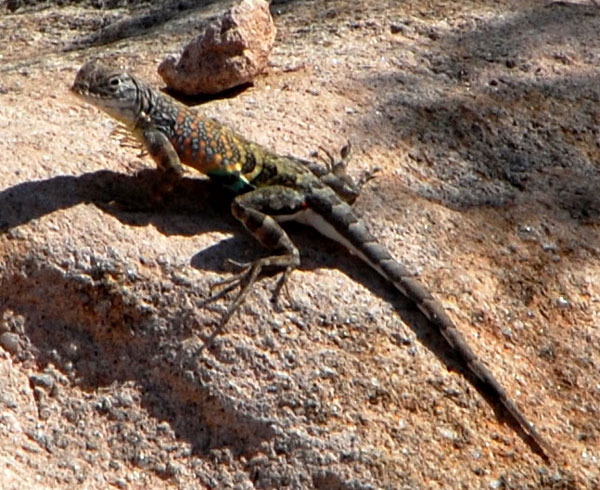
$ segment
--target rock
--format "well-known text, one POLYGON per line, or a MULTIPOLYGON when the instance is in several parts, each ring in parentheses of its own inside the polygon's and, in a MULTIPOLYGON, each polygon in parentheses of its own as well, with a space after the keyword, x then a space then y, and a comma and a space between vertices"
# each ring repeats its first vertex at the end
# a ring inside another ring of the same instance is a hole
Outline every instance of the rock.
POLYGON ((158 72, 169 87, 174 90, 188 95, 213 94, 252 81, 265 67, 274 42, 276 31, 266 0, 243 0, 240 4, 225 12, 220 18, 209 24, 204 33, 196 37, 185 47, 179 61, 171 54, 159 65, 158 72))
POLYGON ((19 349, 19 335, 9 332, 5 332, 0 335, 0 346, 10 353, 15 354, 19 349))
POLYGON ((29 377, 30 385, 40 387, 50 390, 54 387, 55 382, 52 376, 47 374, 31 374, 29 377))

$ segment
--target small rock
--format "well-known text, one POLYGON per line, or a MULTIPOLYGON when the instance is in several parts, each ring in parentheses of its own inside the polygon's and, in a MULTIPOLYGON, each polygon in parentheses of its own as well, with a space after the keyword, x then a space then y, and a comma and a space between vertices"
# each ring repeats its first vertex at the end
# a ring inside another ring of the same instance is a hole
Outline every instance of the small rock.
POLYGON ((34 386, 46 388, 47 390, 51 390, 54 385, 54 380, 52 376, 46 374, 36 375, 38 374, 33 374, 29 376, 30 385, 34 386))
POLYGON ((251 81, 266 67, 269 55, 274 43, 276 30, 269 9, 268 3, 264 0, 243 0, 240 4, 232 8, 208 26, 204 32, 192 40, 184 49, 178 62, 174 56, 169 56, 159 65, 158 72, 169 87, 174 90, 188 95, 213 94, 251 81))
MULTIPOLYGON (((1 393, 0 391, 0 404, 4 404, 7 408, 14 409, 18 407, 18 405, 13 395, 11 394, 5 393, 1 393)), ((0 426, 1 424, 2 423, 0 419, 0 426)))
POLYGON ((542 249, 546 252, 558 252, 558 247, 556 243, 550 242, 543 242, 541 243, 542 249))
POLYGON ((117 487, 124 490, 128 488, 127 482, 124 479, 120 478, 116 480, 115 480, 113 484, 117 487))
POLYGON ((20 8, 23 4, 23 0, 8 0, 6 4, 6 7, 8 11, 13 12, 20 8))
POLYGON ((392 34, 403 33, 405 29, 405 28, 402 24, 396 23, 394 23, 390 25, 390 30, 392 34))
POLYGON ((19 335, 11 332, 5 332, 0 335, 0 346, 10 353, 14 354, 19 351, 19 335))

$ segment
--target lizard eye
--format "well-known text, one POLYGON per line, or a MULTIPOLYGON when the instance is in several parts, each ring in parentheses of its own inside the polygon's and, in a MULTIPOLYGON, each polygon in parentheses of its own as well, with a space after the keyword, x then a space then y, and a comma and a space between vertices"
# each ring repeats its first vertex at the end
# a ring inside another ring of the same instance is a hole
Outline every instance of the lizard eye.
POLYGON ((114 78, 109 81, 109 85, 112 87, 117 87, 119 84, 120 83, 118 78, 114 78))

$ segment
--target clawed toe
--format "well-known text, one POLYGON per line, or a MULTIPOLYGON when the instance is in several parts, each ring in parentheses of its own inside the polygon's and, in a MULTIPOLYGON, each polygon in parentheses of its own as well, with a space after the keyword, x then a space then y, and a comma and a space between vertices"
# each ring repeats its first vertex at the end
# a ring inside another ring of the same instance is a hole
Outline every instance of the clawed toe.
POLYGON ((252 262, 242 262, 234 260, 235 259, 227 258, 225 262, 230 265, 234 266, 240 269, 245 270, 249 269, 252 265, 252 262))
MULTIPOLYGON (((240 285, 248 275, 253 263, 251 262, 241 262, 228 258, 225 262, 226 264, 231 265, 240 269, 240 272, 228 278, 222 279, 210 285, 211 295, 215 289, 225 286, 222 290, 215 295, 217 300, 240 285)), ((212 297, 208 299, 212 299, 212 297)))
POLYGON ((363 172, 363 174, 358 181, 356 185, 360 189, 368 182, 371 180, 382 170, 381 167, 377 166, 369 170, 363 172))
MULTIPOLYGON (((239 291, 229 306, 219 322, 219 328, 225 325, 242 303, 256 281, 264 267, 271 265, 272 258, 264 258, 248 263, 243 263, 228 259, 227 262, 242 269, 240 272, 228 278, 218 281, 210 286, 210 297, 203 301, 201 306, 204 306, 222 298, 235 289, 239 288, 239 291), (218 292, 214 293, 214 290, 222 287, 218 292)), ((274 298, 278 297, 281 290, 284 289, 287 297, 291 297, 287 288, 287 280, 293 268, 290 266, 285 268, 274 292, 274 298)))

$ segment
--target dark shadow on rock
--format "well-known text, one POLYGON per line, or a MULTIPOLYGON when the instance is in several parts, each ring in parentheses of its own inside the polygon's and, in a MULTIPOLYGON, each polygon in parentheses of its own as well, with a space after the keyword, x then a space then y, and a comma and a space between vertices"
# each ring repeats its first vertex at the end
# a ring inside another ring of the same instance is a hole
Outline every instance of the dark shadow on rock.
POLYGON ((434 187, 425 185, 415 190, 425 197, 455 209, 488 206, 501 206, 512 203, 528 193, 544 194, 560 208, 574 210, 574 215, 585 214, 581 207, 593 203, 586 219, 600 218, 596 210, 600 204, 600 195, 592 190, 600 180, 600 172, 596 164, 576 143, 580 142, 593 146, 597 127, 596 116, 593 109, 600 100, 598 77, 584 77, 574 80, 557 80, 530 86, 517 82, 506 82, 493 90, 489 105, 484 106, 460 96, 422 99, 413 95, 409 89, 418 85, 417 80, 407 74, 385 76, 367 83, 397 88, 379 109, 383 116, 374 123, 381 125, 391 124, 401 139, 410 140, 413 147, 408 156, 422 166, 433 171, 440 184, 434 187), (590 111, 565 114, 560 128, 547 124, 547 114, 541 110, 530 120, 519 115, 519 104, 528 99, 544 104, 556 104, 562 96, 566 105, 571 92, 588 93, 590 111), (562 173, 562 181, 557 178, 562 173))
MULTIPOLYGON (((535 65, 539 40, 537 33, 557 39, 577 39, 584 28, 592 29, 598 21, 600 12, 592 5, 552 3, 548 5, 525 6, 512 14, 479 21, 470 29, 436 32, 435 42, 418 56, 424 68, 390 71, 365 78, 361 83, 370 89, 389 95, 364 116, 365 127, 382 127, 410 146, 409 156, 434 182, 424 182, 415 190, 425 197, 458 209, 482 206, 501 206, 512 203, 533 192, 544 193, 562 207, 589 220, 600 217, 596 211, 600 198, 590 192, 582 197, 583 182, 598 181, 600 176, 594 155, 589 154, 589 148, 597 148, 597 108, 600 101, 600 77, 595 73, 582 73, 567 77, 557 75, 547 78, 535 74, 535 65), (565 169, 569 177, 561 185, 561 192, 556 194, 556 169, 565 169), (484 70, 493 66, 497 77, 487 80, 484 70), (582 209, 591 203, 591 209, 582 209)), ((557 40, 556 58, 562 63, 560 47, 557 40)), ((569 56, 565 54, 564 65, 570 64, 569 56)), ((584 54, 593 62, 593 53, 584 54)), ((417 30, 427 27, 416 25, 417 30)))
MULTIPOLYGON (((443 74, 458 82, 470 81, 483 68, 492 64, 500 64, 512 69, 527 70, 530 63, 529 56, 534 55, 540 42, 540 35, 553 39, 576 39, 582 35, 582 29, 587 21, 596 20, 600 15, 598 8, 591 3, 559 2, 549 2, 545 4, 523 4, 510 13, 500 16, 495 16, 485 20, 478 19, 473 29, 458 29, 438 34, 434 38, 440 40, 438 49, 432 49, 426 56, 435 74, 443 74)), ((556 55, 560 61, 562 55, 557 52, 556 55)))
POLYGON ((160 89, 166 94, 184 104, 192 108, 206 103, 211 101, 218 100, 231 99, 237 97, 253 86, 253 82, 249 82, 225 90, 216 94, 200 94, 193 96, 182 94, 167 87, 160 89))
POLYGON ((64 52, 84 49, 96 46, 101 46, 125 39, 137 37, 148 34, 154 29, 166 23, 178 15, 186 15, 186 12, 193 9, 201 9, 219 0, 172 0, 162 5, 147 12, 119 19, 100 28, 98 31, 86 36, 72 40, 63 49, 64 52))

